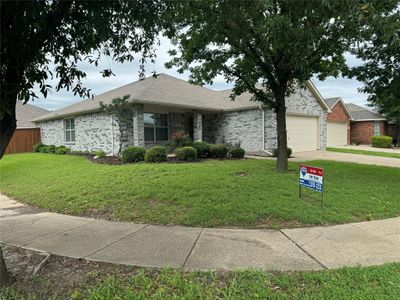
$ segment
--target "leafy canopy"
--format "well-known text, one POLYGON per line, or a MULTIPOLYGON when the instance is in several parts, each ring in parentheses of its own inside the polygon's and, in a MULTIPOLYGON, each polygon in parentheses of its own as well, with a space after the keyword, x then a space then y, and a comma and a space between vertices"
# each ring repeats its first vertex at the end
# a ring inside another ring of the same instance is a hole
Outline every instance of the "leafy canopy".
POLYGON ((362 11, 360 2, 351 0, 343 1, 275 1, 271 0, 251 1, 204 0, 200 1, 178 2, 179 8, 173 18, 174 22, 167 34, 179 49, 170 51, 174 58, 167 64, 168 68, 174 65, 179 67, 179 71, 190 70, 192 82, 203 84, 211 84, 216 76, 221 75, 229 82, 234 82, 233 97, 249 91, 255 100, 262 102, 276 109, 277 102, 275 96, 282 93, 290 94, 296 86, 311 78, 315 73, 321 80, 330 75, 336 76, 346 67, 344 55, 349 46, 349 39, 358 32, 358 18, 362 11))

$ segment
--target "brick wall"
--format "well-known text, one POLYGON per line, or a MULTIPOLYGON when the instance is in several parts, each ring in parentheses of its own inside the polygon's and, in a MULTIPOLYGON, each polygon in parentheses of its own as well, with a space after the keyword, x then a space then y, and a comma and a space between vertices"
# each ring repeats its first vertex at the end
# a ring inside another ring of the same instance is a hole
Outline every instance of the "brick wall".
MULTIPOLYGON (((351 136, 351 143, 371 144, 371 140, 373 135, 374 135, 374 121, 362 121, 358 122, 351 122, 350 128, 351 136)), ((385 135, 385 122, 381 120, 380 125, 380 131, 381 135, 385 135)))
POLYGON ((327 114, 327 121, 338 122, 348 122, 349 120, 349 119, 348 115, 347 115, 342 103, 340 102, 338 102, 331 110, 332 112, 327 114))
MULTIPOLYGON (((327 114, 327 122, 346 122, 348 125, 349 119, 349 117, 345 110, 344 106, 343 106, 342 102, 339 101, 331 110, 331 111, 332 112, 327 114)), ((351 144, 351 139, 350 126, 348 126, 347 135, 347 144, 351 144)))

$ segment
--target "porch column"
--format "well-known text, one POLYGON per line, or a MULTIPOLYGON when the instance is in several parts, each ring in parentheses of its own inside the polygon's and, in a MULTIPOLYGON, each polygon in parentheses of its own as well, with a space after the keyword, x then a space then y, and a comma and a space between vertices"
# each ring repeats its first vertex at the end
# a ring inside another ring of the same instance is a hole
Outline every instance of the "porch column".
POLYGON ((133 116, 133 142, 134 146, 144 147, 144 122, 143 109, 143 105, 137 105, 135 108, 133 116))
POLYGON ((193 119, 193 135, 194 141, 202 141, 202 114, 199 112, 194 112, 193 119))

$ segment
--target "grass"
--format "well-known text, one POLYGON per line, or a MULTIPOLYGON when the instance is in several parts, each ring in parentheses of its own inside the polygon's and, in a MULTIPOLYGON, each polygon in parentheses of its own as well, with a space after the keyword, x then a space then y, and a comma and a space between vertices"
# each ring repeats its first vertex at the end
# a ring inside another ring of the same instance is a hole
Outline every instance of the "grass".
POLYGON ((211 160, 198 163, 170 164, 166 163, 152 164, 137 164, 116 166, 96 164, 77 156, 61 156, 49 154, 30 153, 5 156, 0 162, 0 191, 23 202, 49 210, 74 215, 93 215, 115 220, 145 222, 156 224, 174 224, 215 227, 228 226, 277 228, 308 225, 340 223, 384 218, 400 215, 400 198, 399 187, 400 169, 385 167, 327 161, 313 161, 308 163, 325 168, 325 179, 324 208, 320 207, 319 194, 311 191, 305 191, 306 199, 302 200, 298 199, 298 163, 289 163, 291 171, 285 174, 277 174, 274 170, 275 162, 271 160, 233 160, 221 161, 211 160))
MULTIPOLYGON (((115 274, 101 277, 93 284, 70 291, 70 298, 76 300, 84 299, 95 300, 128 299, 364 299, 400 299, 400 264, 393 263, 380 266, 363 268, 350 268, 313 272, 275 273, 256 271, 242 271, 226 273, 220 272, 191 272, 167 269, 157 271, 142 268, 132 275, 115 274)), ((0 291, 0 299, 42 299, 38 289, 26 295, 12 287, 0 291)), ((61 299, 56 294, 50 299, 61 299)))
POLYGON ((364 150, 353 149, 349 149, 337 148, 328 147, 327 150, 328 151, 346 153, 357 154, 375 156, 386 157, 395 158, 399 158, 400 160, 400 153, 381 152, 364 150))

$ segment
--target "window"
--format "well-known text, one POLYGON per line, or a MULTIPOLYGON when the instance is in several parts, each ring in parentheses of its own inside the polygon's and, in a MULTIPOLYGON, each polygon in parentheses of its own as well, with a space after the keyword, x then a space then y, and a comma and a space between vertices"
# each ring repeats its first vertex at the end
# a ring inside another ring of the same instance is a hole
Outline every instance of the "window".
POLYGON ((64 121, 65 137, 65 142, 67 142, 71 143, 75 142, 75 123, 73 118, 69 119, 65 119, 64 121))
POLYGON ((144 113, 144 137, 146 142, 164 141, 168 141, 168 119, 167 114, 144 113))
POLYGON ((375 121, 374 124, 374 135, 380 135, 380 122, 375 121))

